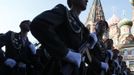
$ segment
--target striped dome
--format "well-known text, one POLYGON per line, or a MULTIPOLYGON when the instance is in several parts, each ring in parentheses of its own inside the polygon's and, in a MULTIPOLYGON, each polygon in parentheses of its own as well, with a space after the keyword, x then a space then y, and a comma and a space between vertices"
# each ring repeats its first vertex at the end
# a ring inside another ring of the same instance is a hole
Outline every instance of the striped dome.
POLYGON ((132 24, 132 21, 131 21, 126 18, 122 19, 118 24, 118 26, 119 28, 124 25, 132 26, 133 22, 132 24))

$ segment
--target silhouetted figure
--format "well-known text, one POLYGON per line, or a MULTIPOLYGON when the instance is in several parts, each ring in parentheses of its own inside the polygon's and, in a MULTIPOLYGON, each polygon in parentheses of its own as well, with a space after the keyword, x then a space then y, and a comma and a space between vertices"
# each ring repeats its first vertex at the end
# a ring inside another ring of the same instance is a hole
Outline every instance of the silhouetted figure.
MULTIPOLYGON (((44 65, 45 65, 44 75, 78 75, 81 61, 81 55, 78 50, 81 45, 88 39, 89 32, 88 30, 82 23, 79 19, 79 16, 82 11, 86 9, 87 4, 88 0, 68 0, 68 5, 70 9, 69 11, 64 5, 60 4, 56 5, 53 9, 46 11, 45 11, 37 16, 38 17, 35 17, 30 26, 32 34, 41 44, 43 48, 47 48, 46 49, 41 49, 46 51, 42 51, 47 53, 44 54, 49 56, 47 57, 51 56, 50 57, 49 61, 46 61, 44 65)), ((44 57, 45 58, 48 56, 44 57)))
POLYGON ((29 25, 32 23, 28 20, 25 20, 20 23, 20 27, 21 31, 18 33, 12 31, 8 31, 8 32, 0 36, 0 47, 6 46, 5 47, 5 59, 3 69, 3 73, 6 73, 3 75, 27 75, 27 74, 29 75, 31 66, 32 65, 33 57, 36 53, 36 51, 33 45, 28 39, 27 34, 29 31, 29 25))
POLYGON ((113 67, 112 65, 113 61, 113 51, 112 53, 113 47, 113 40, 111 39, 106 39, 108 40, 104 41, 106 47, 107 53, 106 51, 108 62, 109 68, 107 74, 108 75, 112 75, 112 71, 113 67))
POLYGON ((88 62, 89 66, 88 67, 88 71, 87 75, 101 75, 101 72, 104 71, 104 74, 108 69, 108 63, 104 60, 106 60, 106 48, 104 43, 103 42, 102 38, 105 32, 107 32, 109 28, 108 25, 109 24, 105 21, 101 21, 103 20, 99 21, 98 21, 96 25, 96 29, 95 27, 96 32, 91 33, 90 35, 93 36, 93 39, 96 40, 94 44, 93 42, 94 46, 94 48, 93 46, 91 50, 90 48, 90 52, 92 57, 92 62, 88 62))
POLYGON ((113 64, 112 62, 113 68, 112 73, 116 75, 116 74, 119 75, 119 73, 121 70, 120 71, 121 67, 122 66, 120 66, 118 58, 119 54, 119 50, 117 49, 113 49, 113 64))

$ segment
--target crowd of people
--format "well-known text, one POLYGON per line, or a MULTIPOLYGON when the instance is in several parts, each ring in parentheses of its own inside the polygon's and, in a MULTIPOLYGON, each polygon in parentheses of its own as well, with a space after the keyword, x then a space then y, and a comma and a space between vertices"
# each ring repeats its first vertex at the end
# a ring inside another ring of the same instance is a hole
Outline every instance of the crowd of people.
POLYGON ((56 5, 53 9, 49 10, 43 12, 37 16, 31 21, 29 20, 25 20, 21 22, 19 26, 20 26, 21 31, 18 33, 11 31, 6 32, 8 33, 1 33, 0 36, 0 45, 1 49, 0 50, 0 75, 130 75, 130 70, 126 65, 125 61, 123 61, 123 57, 119 54, 119 50, 113 48, 113 40, 111 39, 103 39, 104 34, 108 32, 109 29, 108 24, 105 20, 101 20, 96 23, 95 32, 90 32, 85 26, 79 19, 79 16, 82 11, 86 9, 87 4, 88 0, 67 0, 68 5, 69 9, 65 6, 61 4, 56 5), (28 40, 27 33, 30 31, 34 37, 38 40, 41 46, 36 49, 34 44, 30 43, 32 42, 28 40), (5 53, 2 49, 3 46, 5 46, 5 53))

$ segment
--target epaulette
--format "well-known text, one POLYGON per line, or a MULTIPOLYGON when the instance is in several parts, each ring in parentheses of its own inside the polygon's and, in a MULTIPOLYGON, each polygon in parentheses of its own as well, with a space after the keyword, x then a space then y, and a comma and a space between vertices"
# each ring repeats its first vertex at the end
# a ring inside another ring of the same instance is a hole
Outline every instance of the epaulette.
POLYGON ((52 9, 67 9, 67 7, 62 4, 59 4, 57 5, 52 9))

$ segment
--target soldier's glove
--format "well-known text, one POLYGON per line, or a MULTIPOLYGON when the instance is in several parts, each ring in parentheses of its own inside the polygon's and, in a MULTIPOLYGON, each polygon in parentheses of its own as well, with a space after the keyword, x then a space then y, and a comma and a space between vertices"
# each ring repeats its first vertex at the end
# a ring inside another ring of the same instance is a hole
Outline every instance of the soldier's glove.
POLYGON ((65 59, 70 62, 73 63, 78 67, 80 67, 81 61, 81 55, 82 54, 71 51, 71 49, 69 49, 69 51, 66 56, 65 59))
POLYGON ((36 54, 36 49, 34 45, 32 44, 29 45, 29 46, 33 54, 36 54))
POLYGON ((103 62, 101 62, 101 68, 107 72, 108 68, 109 68, 109 65, 107 63, 103 62))
POLYGON ((111 61, 113 58, 113 54, 112 50, 107 50, 108 54, 108 55, 111 61))
POLYGON ((89 34, 91 35, 89 36, 93 37, 94 41, 97 42, 98 40, 96 33, 97 32, 94 32, 89 34))
POLYGON ((11 68, 12 68, 16 65, 16 61, 13 59, 9 58, 5 60, 4 64, 10 67, 11 68))
POLYGON ((26 68, 26 64, 22 63, 24 62, 19 62, 18 65, 19 68, 26 68))
POLYGON ((90 35, 93 39, 94 41, 90 44, 92 44, 91 49, 93 49, 96 44, 98 40, 98 39, 95 32, 91 33, 90 34, 90 35))

